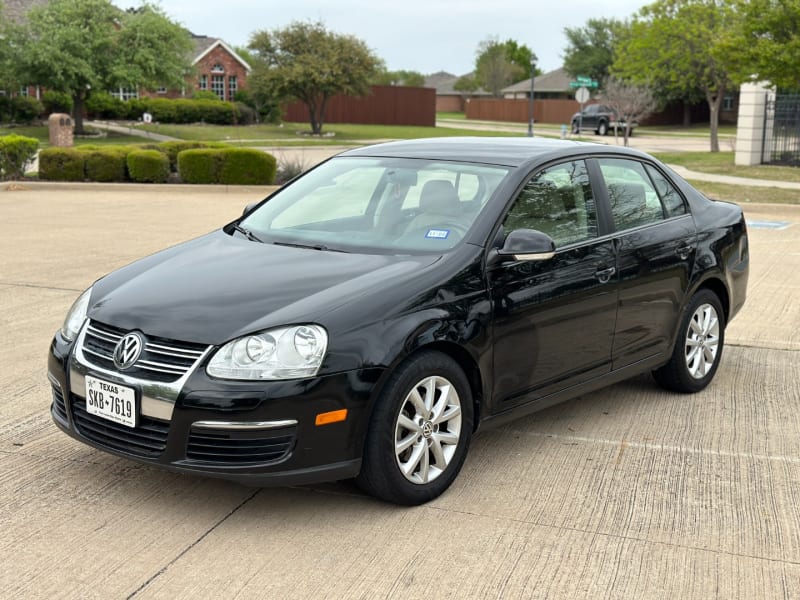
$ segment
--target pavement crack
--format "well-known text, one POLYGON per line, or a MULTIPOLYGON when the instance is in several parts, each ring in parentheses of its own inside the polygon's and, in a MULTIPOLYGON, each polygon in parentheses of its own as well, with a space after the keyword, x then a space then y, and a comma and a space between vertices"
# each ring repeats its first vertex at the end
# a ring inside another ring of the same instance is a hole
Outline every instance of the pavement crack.
POLYGON ((57 291, 82 292, 82 289, 42 285, 19 282, 0 281, 0 285, 15 287, 25 287, 30 288, 50 290, 57 291))
POLYGON ((261 490, 257 489, 232 509, 223 517, 215 523, 201 535, 185 548, 168 563, 157 572, 140 585, 137 589, 127 596, 127 600, 129 600, 136 597, 158 578, 162 575, 174 564, 201 542, 234 514, 254 498, 261 490))

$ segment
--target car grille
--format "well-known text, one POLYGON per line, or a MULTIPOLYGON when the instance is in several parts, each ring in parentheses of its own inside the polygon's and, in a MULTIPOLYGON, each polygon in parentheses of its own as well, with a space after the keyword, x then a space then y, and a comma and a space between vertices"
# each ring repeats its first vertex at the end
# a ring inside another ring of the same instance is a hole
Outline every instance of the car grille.
POLYGON ((59 420, 66 424, 68 420, 67 412, 64 398, 60 389, 54 386, 52 390, 53 401, 52 406, 52 411, 59 420))
MULTIPOLYGON (((191 369, 207 348, 203 345, 164 339, 155 337, 148 337, 141 355, 132 369, 126 369, 125 374, 152 381, 171 382, 178 379, 191 369)), ((87 328, 82 347, 85 356, 91 363, 108 370, 117 370, 113 361, 113 355, 116 344, 128 331, 92 321, 87 328)))
POLYGON ((208 464, 231 465, 260 464, 280 461, 287 456, 294 446, 296 426, 272 430, 238 431, 215 431, 195 427, 191 429, 186 455, 188 459, 202 462, 208 464))
POLYGON ((156 458, 165 450, 169 427, 169 423, 141 416, 137 428, 131 428, 87 413, 85 401, 76 396, 70 395, 73 418, 77 431, 85 437, 103 446, 133 455, 148 458, 156 458))

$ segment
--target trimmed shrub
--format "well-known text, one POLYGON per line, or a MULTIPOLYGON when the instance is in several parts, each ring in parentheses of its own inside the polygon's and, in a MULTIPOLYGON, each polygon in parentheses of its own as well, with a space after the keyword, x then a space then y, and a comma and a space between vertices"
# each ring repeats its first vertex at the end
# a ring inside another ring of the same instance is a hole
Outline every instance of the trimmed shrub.
POLYGON ((84 170, 84 153, 74 148, 58 148, 54 147, 42 150, 39 154, 39 177, 41 180, 58 181, 84 181, 85 177, 84 170))
POLYGON ((84 156, 84 170, 86 178, 90 181, 99 182, 123 182, 127 180, 126 173, 126 157, 129 151, 123 147, 108 147, 88 151, 82 148, 79 150, 84 156))
POLYGON ((202 100, 221 101, 218 95, 214 92, 207 90, 196 90, 192 95, 192 100, 202 100))
POLYGON ((235 103, 236 113, 236 123, 240 125, 250 125, 256 123, 257 119, 257 112, 245 103, 237 102, 235 103))
POLYGON ((73 106, 73 102, 72 98, 68 93, 49 90, 42 95, 42 101, 46 114, 59 113, 64 113, 71 114, 73 106))
POLYGON ((178 172, 178 154, 184 150, 197 149, 208 147, 204 143, 200 142, 186 141, 169 141, 167 142, 163 142, 158 145, 158 149, 166 154, 169 160, 169 167, 172 172, 178 172))
POLYGON ((106 92, 92 92, 85 102, 85 109, 90 118, 96 118, 112 120, 117 120, 127 118, 129 109, 128 104, 106 92))
POLYGON ((169 159, 166 154, 155 150, 134 150, 127 155, 127 164, 131 179, 136 182, 145 183, 163 183, 167 181, 170 173, 169 159))
POLYGON ((276 173, 276 160, 274 156, 252 148, 228 148, 220 151, 222 155, 222 165, 219 175, 219 183, 233 185, 269 185, 274 182, 276 173))
POLYGON ((0 136, 0 179, 18 179, 24 176, 26 166, 34 160, 37 151, 39 143, 37 139, 16 135, 9 135, 7 136, 0 136))
POLYGON ((183 151, 177 154, 178 172, 182 182, 194 184, 213 184, 218 183, 222 164, 222 151, 217 149, 192 149, 183 151))
POLYGON ((44 108, 41 102, 35 98, 24 96, 16 96, 11 101, 12 122, 22 124, 26 124, 32 122, 44 112, 44 108))

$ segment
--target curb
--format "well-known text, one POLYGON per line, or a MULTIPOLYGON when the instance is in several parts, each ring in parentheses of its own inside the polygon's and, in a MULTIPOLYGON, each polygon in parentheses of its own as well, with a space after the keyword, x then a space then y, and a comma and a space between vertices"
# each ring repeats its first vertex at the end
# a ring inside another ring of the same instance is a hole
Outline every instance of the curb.
POLYGON ((160 184, 114 183, 64 182, 22 181, 20 182, 9 182, 0 186, 0 192, 41 191, 79 191, 140 192, 168 192, 184 194, 195 193, 209 194, 207 193, 229 194, 248 193, 266 195, 270 194, 281 187, 276 185, 266 186, 228 185, 160 184))

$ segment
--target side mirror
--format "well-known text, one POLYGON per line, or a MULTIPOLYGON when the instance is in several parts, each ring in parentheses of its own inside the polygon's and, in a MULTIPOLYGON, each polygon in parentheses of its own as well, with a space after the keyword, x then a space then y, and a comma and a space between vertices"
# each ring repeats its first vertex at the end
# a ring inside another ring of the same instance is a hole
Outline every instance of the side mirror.
POLYGON ((252 209, 260 203, 260 201, 256 201, 250 203, 246 205, 243 211, 242 216, 246 216, 248 213, 252 211, 252 209))
POLYGON ((497 252, 499 257, 507 259, 511 259, 519 261, 539 261, 548 260, 554 257, 556 252, 555 244, 552 238, 544 233, 530 229, 519 229, 512 232, 507 236, 503 245, 497 252))

